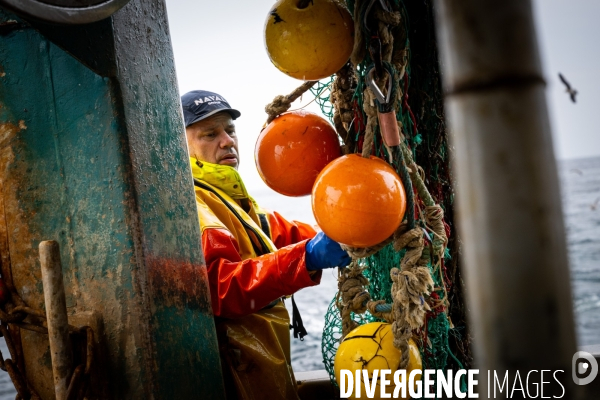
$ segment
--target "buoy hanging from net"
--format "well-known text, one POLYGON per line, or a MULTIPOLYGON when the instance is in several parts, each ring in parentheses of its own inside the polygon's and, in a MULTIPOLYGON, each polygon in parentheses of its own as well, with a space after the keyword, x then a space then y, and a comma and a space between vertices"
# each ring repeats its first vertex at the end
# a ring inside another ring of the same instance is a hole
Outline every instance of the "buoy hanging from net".
MULTIPOLYGON (((360 153, 364 157, 375 154, 390 162, 405 186, 406 204, 400 211, 398 221, 385 215, 385 207, 370 198, 368 189, 357 196, 355 190, 375 181, 376 174, 364 174, 359 170, 330 177, 327 185, 319 183, 328 168, 346 158, 342 156, 325 168, 313 187, 313 211, 324 232, 335 240, 347 245, 342 247, 353 257, 353 264, 339 271, 339 292, 334 296, 326 315, 322 341, 323 363, 333 382, 336 378, 333 361, 341 340, 358 325, 383 320, 393 324, 394 346, 404 353, 416 343, 422 351, 423 368, 446 370, 454 364, 461 370, 469 365, 468 338, 461 338, 459 333, 451 334, 455 328, 448 314, 450 300, 448 292, 459 275, 451 279, 446 271, 460 271, 448 248, 452 216, 446 223, 443 210, 452 208, 453 194, 448 166, 448 151, 444 124, 440 123, 443 112, 443 102, 436 65, 437 55, 431 20, 425 21, 419 16, 420 25, 409 30, 409 15, 422 11, 422 6, 402 0, 387 2, 347 0, 345 5, 356 18, 354 48, 349 63, 336 72, 332 83, 327 85, 331 92, 329 104, 319 90, 312 91, 325 115, 329 115, 344 145, 344 153, 360 153), (411 42, 424 47, 418 51, 417 76, 412 80, 411 42), (376 227, 356 225, 365 220, 379 222, 376 227), (458 340, 458 353, 451 350, 451 340, 458 340), (371 240, 359 241, 351 235, 362 232, 362 238, 371 240), (342 198, 353 199, 352 204, 337 202, 342 198), (416 95, 408 97, 410 86, 416 95), (393 230, 388 224, 399 227, 393 230)), ((270 120, 289 109, 291 103, 314 85, 322 82, 308 80, 287 96, 278 96, 265 108, 270 120)), ((272 11, 270 23, 279 25, 282 19, 276 6, 272 11)), ((461 392, 466 392, 466 380, 460 379, 461 392)), ((408 357, 403 357, 400 368, 407 368, 408 357)), ((322 0, 301 0, 304 5, 322 0)), ((379 188, 371 193, 381 193, 387 190, 379 188)), ((431 0, 424 3, 431 11, 431 0)))
MULTIPOLYGON (((391 370, 391 375, 386 378, 393 383, 393 377, 402 360, 402 352, 394 346, 394 337, 392 333, 392 325, 380 322, 372 322, 357 327, 347 335, 339 346, 334 362, 334 370, 337 383, 341 386, 340 374, 342 369, 350 370, 354 378, 354 385, 356 385, 356 371, 360 371, 361 381, 360 395, 366 397, 363 371, 368 371, 367 375, 372 379, 375 370, 391 370)), ((410 373, 414 370, 422 370, 422 359, 416 343, 410 338, 407 352, 408 360, 404 380, 406 386, 410 373)), ((373 399, 380 399, 381 391, 380 385, 381 379, 377 378, 373 399)), ((396 384, 387 385, 386 393, 392 394, 396 384)), ((414 382, 420 381, 422 375, 415 373, 414 382)), ((352 389, 352 394, 349 398, 354 400, 357 391, 352 389)), ((398 398, 409 399, 407 386, 407 396, 398 398)))
POLYGON ((281 0, 274 4, 265 22, 265 45, 269 56, 274 65, 280 70, 291 77, 304 80, 317 80, 330 76, 339 70, 348 60, 352 52, 354 40, 354 26, 352 17, 343 3, 337 0, 316 0, 312 1, 294 0, 281 0))
POLYGON ((341 149, 338 137, 332 126, 323 118, 313 113, 301 110, 282 114, 273 120, 260 134, 255 147, 255 160, 258 171, 263 180, 271 189, 288 196, 302 196, 310 194, 315 180, 324 167, 335 159, 341 156, 341 149))
POLYGON ((339 243, 358 248, 373 246, 385 240, 394 233, 402 221, 406 208, 406 194, 400 179, 392 167, 384 161, 376 157, 364 158, 356 154, 350 154, 337 159, 325 167, 315 182, 312 193, 312 207, 316 221, 325 234, 339 243))

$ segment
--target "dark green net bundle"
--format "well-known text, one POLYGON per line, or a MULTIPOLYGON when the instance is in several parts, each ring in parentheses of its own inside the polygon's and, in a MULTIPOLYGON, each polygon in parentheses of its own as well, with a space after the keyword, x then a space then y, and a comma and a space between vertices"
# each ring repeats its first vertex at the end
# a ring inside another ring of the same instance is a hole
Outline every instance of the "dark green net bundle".
MULTIPOLYGON (((457 241, 454 234, 452 209, 453 197, 449 164, 449 151, 444 121, 443 102, 439 74, 431 5, 430 1, 410 1, 389 0, 387 5, 401 14, 401 24, 395 28, 395 45, 403 46, 407 61, 402 79, 393 83, 402 93, 394 107, 406 147, 419 168, 419 172, 430 196, 445 211, 444 223, 449 239, 441 258, 427 263, 433 282, 433 289, 426 300, 430 306, 422 327, 414 332, 413 336, 419 347, 425 369, 460 369, 469 367, 471 360, 464 323, 464 309, 457 260, 458 256, 457 241), (418 22, 418 27, 409 27, 409 16, 418 22), (460 325, 455 326, 450 317, 451 313, 460 325)), ((345 144, 345 153, 362 153, 365 136, 364 94, 368 72, 374 67, 373 53, 366 50, 363 60, 355 67, 349 65, 335 76, 317 83, 311 90, 323 113, 336 127, 345 144), (346 113, 351 112, 351 123, 343 125, 345 129, 340 132, 340 116, 335 116, 335 109, 330 100, 336 101, 336 95, 329 96, 337 78, 346 81, 346 91, 353 90, 350 109, 346 103, 346 113)), ((405 250, 396 251, 390 243, 374 254, 357 261, 369 283, 365 288, 373 300, 383 300, 387 304, 392 304, 390 269, 400 266, 405 250)), ((326 313, 321 347, 325 368, 334 383, 334 358, 342 336, 342 322, 336 293, 326 313)), ((424 217, 424 204, 416 189, 409 207, 413 211, 414 225, 423 229, 426 245, 431 246, 431 236, 424 217)), ((389 161, 391 149, 387 148, 377 127, 373 136, 372 154, 389 161)), ((351 13, 364 21, 369 1, 348 0, 347 5, 351 13)), ((362 314, 352 312, 352 318, 358 325, 381 320, 367 311, 362 314)), ((396 156, 392 162, 402 176, 402 164, 396 156)), ((355 22, 355 29, 365 29, 364 22, 355 22)), ((395 70, 389 75, 397 77, 399 72, 395 70)))

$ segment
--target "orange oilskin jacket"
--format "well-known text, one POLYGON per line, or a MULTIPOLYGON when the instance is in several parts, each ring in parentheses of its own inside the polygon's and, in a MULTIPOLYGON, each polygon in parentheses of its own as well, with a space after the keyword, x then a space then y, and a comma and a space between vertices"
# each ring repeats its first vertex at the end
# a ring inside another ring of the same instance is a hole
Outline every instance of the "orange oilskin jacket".
POLYGON ((229 398, 250 399, 297 399, 296 384, 291 366, 289 324, 290 318, 281 298, 292 294, 302 288, 319 284, 321 273, 307 272, 305 257, 305 243, 316 234, 315 230, 307 224, 287 221, 277 213, 270 213, 260 208, 248 194, 238 172, 232 167, 201 162, 192 157, 191 162, 202 237, 202 246, 207 266, 212 305, 218 334, 223 373, 229 398))

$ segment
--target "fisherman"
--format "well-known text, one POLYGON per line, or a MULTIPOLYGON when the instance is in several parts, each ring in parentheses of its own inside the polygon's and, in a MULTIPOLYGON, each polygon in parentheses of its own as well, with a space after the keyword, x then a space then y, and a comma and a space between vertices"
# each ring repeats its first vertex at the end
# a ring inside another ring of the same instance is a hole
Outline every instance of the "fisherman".
POLYGON ((202 246, 206 262, 213 310, 218 334, 223 373, 228 398, 251 399, 298 399, 290 358, 290 319, 282 299, 303 288, 319 284, 323 269, 349 265, 350 258, 340 245, 321 232, 317 233, 310 225, 299 222, 289 222, 276 212, 271 213, 259 207, 255 200, 249 195, 237 170, 239 165, 238 141, 234 121, 242 114, 231 107, 223 97, 213 92, 198 90, 182 95, 182 104, 201 230, 202 246))

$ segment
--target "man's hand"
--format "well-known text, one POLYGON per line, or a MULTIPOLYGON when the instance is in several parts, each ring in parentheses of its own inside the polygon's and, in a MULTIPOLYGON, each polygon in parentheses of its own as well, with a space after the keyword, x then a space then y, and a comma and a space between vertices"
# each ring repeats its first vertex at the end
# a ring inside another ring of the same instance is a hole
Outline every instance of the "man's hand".
POLYGON ((309 271, 313 271, 336 267, 346 267, 351 261, 351 257, 342 249, 338 243, 331 239, 322 232, 320 232, 306 244, 306 266, 309 271))

